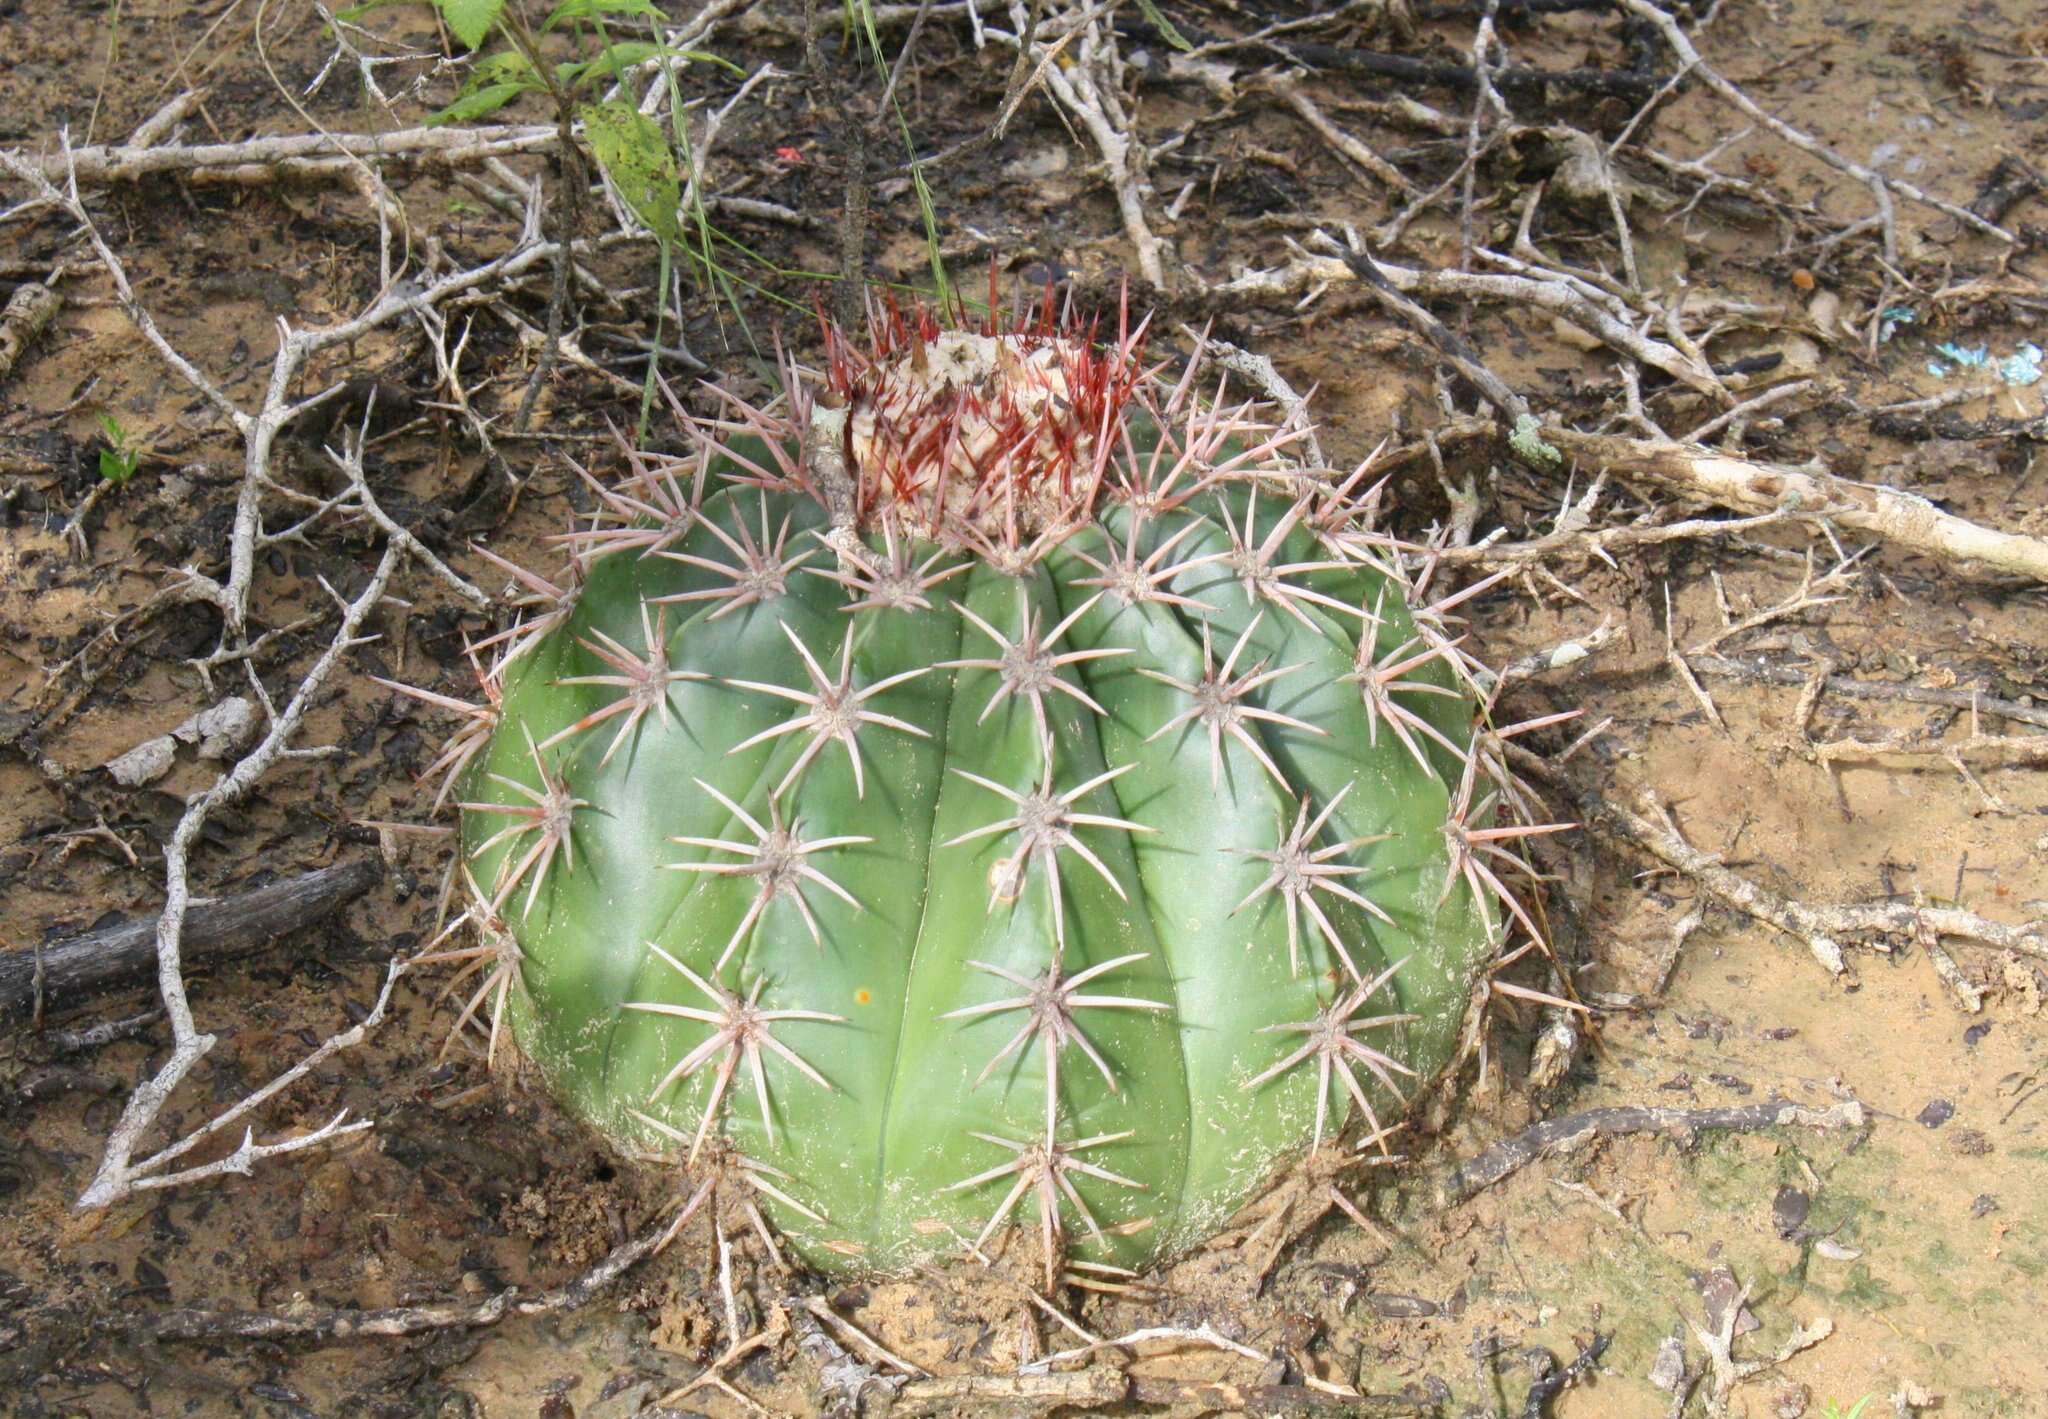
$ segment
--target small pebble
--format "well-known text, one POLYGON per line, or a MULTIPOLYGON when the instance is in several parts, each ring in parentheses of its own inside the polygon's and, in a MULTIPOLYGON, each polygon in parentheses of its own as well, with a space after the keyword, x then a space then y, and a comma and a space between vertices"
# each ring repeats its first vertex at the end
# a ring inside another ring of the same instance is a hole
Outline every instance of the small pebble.
POLYGON ((1807 1193, 1788 1184, 1779 1188, 1773 1202, 1772 1211, 1773 1223, 1780 1237, 1790 1238, 1803 1227, 1810 1213, 1811 1201, 1807 1193))
POLYGON ((1987 1136, 1980 1130, 1972 1128, 1959 1128, 1950 1136, 1949 1145, 1951 1151, 1959 1156, 1981 1156, 1992 1152, 1992 1146, 1987 1136))
POLYGON ((1649 1382, 1656 1387, 1667 1392, 1675 1392, 1684 1377, 1685 1365, 1685 1354, 1683 1342, 1675 1336, 1668 1336, 1661 1342, 1648 1376, 1649 1382))

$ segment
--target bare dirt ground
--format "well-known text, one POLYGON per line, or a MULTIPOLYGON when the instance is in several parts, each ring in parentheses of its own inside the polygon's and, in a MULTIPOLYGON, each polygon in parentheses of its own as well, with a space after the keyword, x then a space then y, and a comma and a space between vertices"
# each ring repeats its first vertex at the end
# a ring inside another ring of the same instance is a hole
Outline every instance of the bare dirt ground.
MULTIPOLYGON (((1540 1010, 1503 997, 1485 1044, 1394 1167, 1340 1178, 1367 1221, 1299 1208, 1263 1277, 1267 1236, 1193 1256, 1132 1295, 1058 1298, 1091 1335, 1180 1331, 1066 1364, 1069 1409, 1598 1416, 1875 1414, 2048 1414, 2048 1034, 2041 1015, 2048 936, 1971 932, 2048 916, 2047 623, 2043 579, 1792 503, 1760 524, 1652 535, 1683 516, 1728 521, 1760 508, 1651 476, 1627 457, 1516 458, 1469 375, 1311 239, 1355 228, 1403 270, 1558 273, 1629 314, 1606 337, 1554 307, 1433 288, 1417 297, 1554 429, 1684 438, 1747 400, 1702 437, 1725 453, 1909 494, 1981 528, 2048 535, 2047 383, 2027 381, 2025 347, 2046 337, 2048 30, 2023 0, 1909 8, 1876 0, 1728 0, 1688 30, 1706 62, 1762 107, 1887 182, 1891 229, 1872 222, 1873 189, 1688 80, 1640 19, 1604 2, 1317 7, 1230 0, 1161 6, 1197 53, 1179 58, 1138 4, 1046 14, 1038 75, 993 143, 1016 53, 946 3, 924 15, 898 86, 953 271, 1060 284, 1099 306, 1155 259, 1156 352, 1186 352, 1203 321, 1307 389, 1331 463, 1348 467, 1390 437, 1389 525, 1445 549, 1440 577, 1516 573, 1465 608, 1484 659, 1544 658, 1505 695, 1506 719, 1587 712, 1528 741, 1553 810, 1590 823, 1543 859, 1577 991, 1600 1012, 1561 1044, 1540 1010), (1614 1107, 1704 1110, 1777 1099, 1862 1123, 1592 1135, 1473 1189, 1454 1170, 1543 1119, 1614 1107), (1846 962, 1730 904, 1730 874, 1792 903, 1886 906, 1885 929, 1833 930, 1846 962), (1052 91, 1109 75, 1141 156, 1105 167, 1098 134, 1052 91), (1599 1337, 1605 1352, 1555 1398, 1535 1382, 1599 1337), (1659 861, 1651 792, 1701 857, 1659 861), (1477 97, 1469 65, 1483 24, 1498 97, 1477 97), (1598 504, 1559 518, 1604 473, 1598 504)), ((137 1156, 180 1138, 372 1012, 389 962, 432 936, 447 853, 416 787, 448 724, 369 677, 469 692, 461 645, 500 623, 456 586, 507 587, 478 544, 532 567, 589 499, 572 466, 617 467, 604 422, 633 422, 656 260, 587 200, 564 353, 521 410, 549 325, 551 262, 510 267, 443 301, 429 315, 400 315, 308 355, 285 394, 347 388, 277 433, 247 568, 233 565, 248 443, 139 331, 76 219, 17 172, 0 172, 0 295, 45 282, 56 312, 0 374, 0 939, 18 953, 162 906, 167 842, 188 803, 264 731, 173 747, 162 775, 125 787, 102 766, 228 697, 290 699, 393 544, 321 449, 376 405, 365 476, 380 508, 457 575, 408 554, 305 710, 299 746, 188 844, 191 890, 226 895, 342 861, 381 864, 381 880, 317 922, 188 968, 198 1028, 217 1034, 137 1156), (129 482, 101 487, 104 412, 141 456, 129 482), (247 595, 242 628, 193 578, 247 595)), ((174 1034, 144 976, 60 998, 0 1034, 0 1402, 15 1414, 602 1415, 847 1410, 820 1365, 866 1364, 869 1412, 954 1412, 1048 1412, 1014 1380, 1020 1361, 1082 1343, 1017 1288, 977 1272, 833 1290, 742 1253, 731 1298, 704 1225, 581 1304, 496 1317, 586 1271, 676 1205, 668 1181, 611 1158, 534 1094, 441 1047, 451 1014, 432 970, 400 981, 379 1027, 175 1162, 184 1169, 314 1133, 343 1110, 375 1126, 223 1176, 75 1212, 131 1091, 169 1057, 174 1034), (471 1307, 399 1337, 360 1333, 334 1310, 471 1307), (942 1391, 818 1319, 811 1299, 921 1370, 996 1386, 942 1391)), ((539 100, 496 115, 541 131, 499 160, 250 161, 81 173, 82 204, 164 339, 245 413, 262 409, 281 330, 341 324, 389 292, 528 251, 520 192, 563 182, 539 100)), ((156 144, 407 130, 457 89, 456 52, 426 11, 382 10, 341 31, 300 0, 130 0, 112 13, 0 0, 0 146, 63 182, 61 146, 118 143, 188 89, 156 144)), ((871 123, 878 87, 829 6, 815 78, 798 5, 715 5, 694 42, 738 67, 683 71, 698 130, 732 98, 703 175, 747 317, 805 355, 831 290, 791 273, 836 270, 852 133, 872 131, 869 276, 927 281, 926 239, 896 129, 871 123)), ((766 387, 732 305, 686 281, 678 342, 741 393, 766 387)), ((917 6, 875 11, 886 52, 903 49, 917 6)))

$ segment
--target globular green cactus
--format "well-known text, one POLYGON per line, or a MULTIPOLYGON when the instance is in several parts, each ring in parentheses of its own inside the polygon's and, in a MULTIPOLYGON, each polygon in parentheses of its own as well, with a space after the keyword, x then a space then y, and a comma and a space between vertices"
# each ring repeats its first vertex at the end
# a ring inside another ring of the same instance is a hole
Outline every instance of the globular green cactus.
POLYGON ((1281 1168, 1316 1146, 1385 1148, 1410 1099, 1448 1065, 1506 942, 1539 933, 1502 878, 1524 869, 1513 840, 1538 832, 1481 712, 1480 673, 1445 625, 1452 598, 1418 607, 1399 549, 1370 527, 1357 484, 1300 462, 1300 436, 1199 392, 1196 367, 1171 385, 1141 365, 1142 331, 1098 345, 1051 316, 966 330, 887 310, 861 349, 830 333, 830 370, 762 411, 731 400, 684 459, 635 455, 623 483, 600 485, 592 524, 564 535, 572 572, 560 585, 522 571, 523 619, 493 641, 482 706, 429 697, 467 716, 437 767, 459 788, 475 945, 465 1019, 488 1018, 494 1057, 506 1031, 564 1103, 620 1145, 673 1155, 706 1183, 725 1178, 809 1260, 826 1269, 896 1271, 942 1252, 993 1251, 1012 1223, 1035 1233, 1043 1270, 1134 1267, 1205 1240, 1281 1168))

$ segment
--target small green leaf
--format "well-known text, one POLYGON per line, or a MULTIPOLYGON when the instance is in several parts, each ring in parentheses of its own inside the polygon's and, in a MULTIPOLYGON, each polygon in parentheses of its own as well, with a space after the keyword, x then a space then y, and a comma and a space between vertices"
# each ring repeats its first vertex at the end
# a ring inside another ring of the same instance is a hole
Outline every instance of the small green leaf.
POLYGON ((557 80, 563 86, 572 88, 596 75, 615 78, 624 70, 652 58, 673 52, 658 44, 647 41, 627 41, 606 46, 587 60, 563 62, 556 67, 557 80))
POLYGON ((564 22, 606 16, 646 17, 658 23, 666 21, 667 17, 651 0, 564 0, 548 17, 541 27, 544 32, 553 29, 564 22))
POLYGON ((537 74, 527 56, 516 49, 507 49, 484 57, 474 64, 464 85, 465 92, 477 90, 494 83, 521 81, 529 82, 535 87, 540 87, 537 74))
POLYGON ((676 161, 659 124, 628 102, 614 101, 583 106, 579 112, 585 126, 586 140, 621 198, 651 232, 666 243, 677 238, 680 183, 676 161))
POLYGON ((364 0, 363 3, 356 4, 336 12, 335 19, 351 23, 357 22, 380 10, 394 7, 398 5, 411 3, 411 0, 364 0))
POLYGON ((506 0, 433 0, 444 20, 458 39, 471 50, 480 47, 501 15, 506 0))
POLYGON ((139 450, 132 447, 129 434, 113 415, 103 411, 96 416, 107 446, 101 448, 98 453, 98 471, 105 481, 124 484, 133 474, 139 465, 141 455, 139 450))
POLYGON ((428 116, 426 122, 429 127, 453 122, 471 121, 494 112, 534 86, 530 83, 509 82, 489 85, 461 96, 442 109, 428 116))
POLYGON ((744 77, 747 73, 741 66, 719 55, 705 51, 690 49, 672 50, 667 52, 691 63, 708 63, 721 68, 734 77, 744 77))
POLYGON ((1194 47, 1172 24, 1160 10, 1154 0, 1137 0, 1138 7, 1145 20, 1153 26, 1170 46, 1181 51, 1191 51, 1194 47))

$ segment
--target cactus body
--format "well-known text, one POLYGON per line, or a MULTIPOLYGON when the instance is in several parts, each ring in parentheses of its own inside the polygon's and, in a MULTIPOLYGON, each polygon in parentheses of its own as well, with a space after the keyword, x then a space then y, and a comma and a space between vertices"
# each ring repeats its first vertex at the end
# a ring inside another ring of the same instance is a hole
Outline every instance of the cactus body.
POLYGON ((1511 915, 1495 897, 1507 838, 1536 829, 1496 826, 1469 678, 1433 611, 1416 612, 1339 484, 1287 462, 1288 437, 1139 375, 1134 336, 1099 352, 1053 325, 973 335, 890 317, 864 353, 837 346, 824 392, 706 429, 698 458, 638 464, 573 543, 580 582, 516 628, 489 677, 496 697, 451 754, 462 777, 465 861, 501 955, 490 1005, 558 1096, 613 1140, 699 1163, 722 1152, 780 1232, 824 1268, 891 1271, 1026 1227, 1051 1285, 1060 1257, 1131 1267, 1200 1242, 1311 1142, 1383 1140, 1416 1088, 1443 1070, 1511 915))

